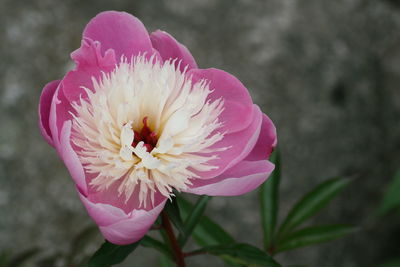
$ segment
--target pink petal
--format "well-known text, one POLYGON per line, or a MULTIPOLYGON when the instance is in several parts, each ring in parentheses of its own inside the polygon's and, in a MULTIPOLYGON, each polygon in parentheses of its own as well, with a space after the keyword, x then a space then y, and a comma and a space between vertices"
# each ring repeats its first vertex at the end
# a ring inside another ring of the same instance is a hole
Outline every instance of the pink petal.
POLYGON ((263 119, 260 134, 257 142, 253 149, 250 153, 244 160, 256 161, 257 160, 268 159, 274 148, 276 147, 277 141, 276 129, 273 123, 267 115, 263 114, 263 119))
POLYGON ((98 203, 94 203, 82 194, 78 188, 78 192, 81 200, 86 208, 88 213, 99 227, 104 237, 109 241, 115 244, 122 245, 129 244, 137 241, 145 235, 153 224, 162 210, 166 202, 166 198, 153 208, 148 210, 136 209, 127 214, 121 209, 110 204, 98 203))
POLYGON ((90 38, 83 38, 80 48, 71 53, 71 57, 76 64, 78 69, 86 69, 95 67, 104 68, 108 68, 113 67, 116 63, 115 57, 115 53, 113 49, 109 49, 104 52, 104 57, 101 51, 102 46, 100 42, 91 40, 90 38))
MULTIPOLYGON (((122 210, 127 214, 135 210, 139 209, 150 210, 161 203, 165 201, 166 197, 157 191, 154 194, 154 206, 150 197, 150 193, 148 194, 148 198, 145 204, 140 205, 139 197, 140 189, 140 185, 136 186, 135 190, 133 191, 132 195, 127 202, 124 194, 120 194, 118 189, 123 179, 121 179, 113 183, 107 189, 99 191, 94 187, 89 187, 88 192, 88 198, 91 202, 95 203, 99 203, 108 204, 118 208, 122 210)), ((97 176, 94 174, 87 174, 86 177, 87 184, 90 184, 91 180, 97 176)))
POLYGON ((179 59, 174 63, 177 67, 180 60, 180 70, 183 72, 186 66, 188 69, 197 68, 197 65, 193 57, 186 47, 178 42, 168 33, 163 31, 157 30, 150 35, 150 37, 153 47, 157 50, 164 61, 171 59, 179 59))
POLYGON ((82 202, 86 208, 88 213, 93 219, 97 225, 102 226, 109 225, 117 222, 124 219, 128 219, 130 217, 123 210, 117 207, 113 206, 109 204, 99 203, 95 203, 89 200, 85 195, 81 193, 79 189, 78 190, 79 196, 82 202))
POLYGON ((226 170, 233 166, 244 159, 253 149, 259 136, 262 122, 262 114, 258 106, 254 105, 252 114, 252 119, 251 123, 247 127, 247 128, 241 131, 232 133, 225 135, 223 139, 209 148, 211 149, 228 148, 224 150, 211 153, 208 156, 216 155, 218 158, 208 161, 207 163, 212 166, 217 166, 217 168, 213 170, 206 172, 195 172, 199 175, 200 179, 206 179, 213 178, 221 174, 226 170))
POLYGON ((214 90, 209 97, 212 101, 221 98, 224 100, 224 110, 220 116, 220 119, 224 124, 221 132, 234 133, 243 130, 250 124, 253 118, 252 113, 253 108, 252 101, 247 89, 244 86, 239 80, 227 72, 217 69, 193 69, 188 72, 189 77, 191 74, 193 82, 203 79, 210 81, 210 89, 214 90))
POLYGON ((231 168, 221 175, 216 178, 205 180, 199 179, 192 180, 193 185, 185 192, 201 195, 203 194, 213 196, 234 196, 244 194, 255 189, 263 183, 269 176, 274 169, 274 165, 270 162, 266 160, 262 160, 258 161, 243 161, 231 168))
POLYGON ((42 91, 40 98, 39 109, 39 127, 42 135, 49 145, 53 146, 52 134, 51 133, 49 124, 49 120, 51 104, 53 97, 54 94, 60 82, 60 80, 55 80, 46 84, 42 91))
POLYGON ((80 96, 85 97, 86 94, 83 87, 93 90, 92 78, 100 79, 102 72, 106 73, 112 71, 116 65, 114 50, 110 49, 104 52, 104 57, 101 51, 102 46, 99 42, 95 42, 85 37, 82 41, 81 47, 72 53, 71 56, 77 65, 76 69, 69 72, 67 74, 62 81, 64 94, 67 99, 71 102, 78 101, 80 96))
POLYGON ((142 210, 135 210, 130 214, 128 219, 124 219, 110 225, 104 226, 100 226, 100 230, 105 238, 110 242, 116 244, 120 245, 124 245, 132 243, 137 241, 143 237, 149 230, 163 209, 166 202, 165 200, 153 209, 148 211, 142 210))
POLYGON ((53 144, 57 149, 57 144, 59 145, 60 136, 61 130, 63 126, 65 121, 71 120, 71 115, 70 113, 73 109, 69 102, 65 97, 63 93, 63 85, 61 81, 53 97, 50 110, 49 121, 49 125, 52 137, 53 137, 53 144))
POLYGON ((76 152, 73 148, 71 144, 71 135, 72 121, 69 120, 65 122, 62 128, 60 136, 60 144, 56 147, 59 154, 67 168, 70 174, 77 186, 82 192, 86 193, 88 189, 87 188, 85 172, 83 167, 76 152))
POLYGON ((99 14, 89 22, 84 31, 83 36, 100 42, 102 46, 103 52, 109 49, 113 49, 115 52, 117 60, 123 55, 129 59, 132 57, 146 52, 150 54, 153 52, 152 45, 147 31, 140 20, 130 14, 123 12, 111 11, 107 11, 99 14))
POLYGON ((78 156, 71 143, 71 130, 72 126, 71 115, 72 108, 70 104, 63 94, 62 84, 60 84, 53 97, 50 113, 50 127, 53 139, 53 144, 57 151, 60 157, 64 162, 74 181, 82 192, 87 193, 87 187, 84 169, 78 157, 78 156))

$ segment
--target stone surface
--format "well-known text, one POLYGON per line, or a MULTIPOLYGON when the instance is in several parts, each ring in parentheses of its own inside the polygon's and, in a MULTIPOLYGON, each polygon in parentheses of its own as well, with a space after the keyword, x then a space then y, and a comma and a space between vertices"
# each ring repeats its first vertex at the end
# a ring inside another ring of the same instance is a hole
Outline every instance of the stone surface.
MULTIPOLYGON (((60 78, 72 65, 68 54, 79 46, 83 26, 98 12, 111 9, 127 11, 139 17, 150 31, 160 28, 169 32, 189 48, 202 68, 213 67, 221 68, 236 75, 249 89, 255 101, 276 123, 283 160, 283 181, 281 189, 281 215, 285 214, 296 199, 323 180, 333 176, 352 176, 354 181, 344 194, 313 221, 319 223, 347 222, 362 226, 363 230, 350 237, 317 247, 311 247, 280 255, 278 259, 286 266, 293 264, 306 264, 310 266, 370 266, 396 255, 395 243, 398 247, 398 225, 392 221, 375 222, 373 216, 384 188, 400 163, 400 90, 400 6, 398 1, 340 0, 336 1, 318 0, 301 1, 289 0, 276 0, 130 1, 126 0, 106 1, 64 1, 42 0, 20 1, 0 0, 0 235, 0 250, 18 250, 38 246, 49 254, 53 251, 67 251, 72 236, 91 223, 78 199, 68 173, 52 149, 41 139, 37 125, 37 105, 42 86, 48 81, 60 78)), ((258 213, 257 192, 235 198, 214 198, 207 211, 240 241, 260 245, 262 241, 258 213)), ((121 266, 130 266, 129 262, 155 267, 157 254, 142 248, 121 266)), ((220 262, 209 256, 190 259, 189 266, 220 266, 220 262)), ((93 243, 92 251, 102 242, 98 236, 93 243)))

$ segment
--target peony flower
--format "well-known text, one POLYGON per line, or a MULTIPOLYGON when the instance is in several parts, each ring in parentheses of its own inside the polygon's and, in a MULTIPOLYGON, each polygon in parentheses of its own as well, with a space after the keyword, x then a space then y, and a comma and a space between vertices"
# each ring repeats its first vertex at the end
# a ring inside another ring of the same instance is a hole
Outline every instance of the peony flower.
POLYGON ((81 47, 70 55, 77 65, 60 80, 50 82, 44 87, 40 100, 39 112, 41 133, 49 144, 54 147, 70 172, 80 198, 87 210, 107 240, 116 244, 128 244, 138 240, 144 236, 156 219, 174 190, 201 195, 220 196, 241 195, 256 188, 265 181, 274 168, 273 164, 267 160, 276 144, 276 130, 270 119, 254 104, 247 90, 240 81, 230 74, 218 69, 199 69, 189 50, 167 33, 159 30, 149 35, 142 23, 132 15, 122 12, 109 11, 101 13, 91 20, 84 30, 81 47))

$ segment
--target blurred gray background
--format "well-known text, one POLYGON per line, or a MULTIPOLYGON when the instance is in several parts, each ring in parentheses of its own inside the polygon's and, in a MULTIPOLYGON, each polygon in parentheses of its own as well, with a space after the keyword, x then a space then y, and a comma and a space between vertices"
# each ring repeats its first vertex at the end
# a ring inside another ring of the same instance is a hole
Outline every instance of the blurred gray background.
MULTIPOLYGON (((32 0, 28 1, 0 0, 0 251, 16 252, 34 247, 41 248, 40 256, 64 253, 69 249, 71 239, 84 228, 92 224, 78 198, 66 169, 56 155, 55 151, 42 140, 37 125, 37 107, 42 86, 49 81, 60 78, 73 66, 68 54, 80 46, 81 33, 87 22, 99 12, 112 9, 130 12, 142 20, 149 32, 159 29, 167 31, 189 48, 201 68, 214 67, 223 69, 235 75, 249 88, 255 102, 270 116, 277 126, 279 145, 282 153, 283 169, 280 212, 282 217, 298 198, 317 184, 332 176, 348 176, 355 177, 353 182, 339 198, 312 221, 316 223, 352 223, 363 228, 359 233, 331 243, 281 254, 278 258, 284 265, 299 264, 310 266, 373 266, 399 254, 398 241, 400 237, 399 220, 374 220, 374 214, 384 189, 400 162, 400 1, 394 0, 305 0, 167 0, 121 0, 77 1, 32 0)), ((257 192, 252 192, 244 196, 232 198, 214 198, 207 209, 207 214, 213 217, 240 241, 261 245, 262 238, 258 212, 257 192)), ((158 253, 141 247, 122 266, 156 266, 158 253)), ((197 256, 188 261, 189 266, 222 266, 221 262, 211 256, 197 256)), ((98 234, 86 252, 91 253, 102 243, 98 234)))

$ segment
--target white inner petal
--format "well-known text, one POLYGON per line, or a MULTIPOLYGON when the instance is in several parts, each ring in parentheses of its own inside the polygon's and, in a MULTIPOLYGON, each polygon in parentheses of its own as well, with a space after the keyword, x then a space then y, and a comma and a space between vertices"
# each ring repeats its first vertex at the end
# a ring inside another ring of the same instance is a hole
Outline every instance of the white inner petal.
POLYGON ((76 112, 73 118, 73 141, 80 149, 79 156, 87 172, 97 174, 90 184, 98 190, 105 190, 113 183, 119 182, 119 194, 124 196, 127 202, 138 187, 140 203, 146 205, 147 200, 154 200, 154 194, 156 190, 168 198, 171 194, 173 189, 184 190, 191 184, 190 179, 197 177, 191 170, 205 171, 217 168, 206 163, 216 156, 200 156, 200 153, 208 153, 217 151, 209 148, 224 137, 218 130, 222 125, 218 118, 224 108, 222 99, 211 101, 207 98, 211 92, 207 82, 203 80, 193 84, 190 78, 174 66, 175 61, 158 62, 153 58, 147 59, 139 55, 130 62, 123 60, 112 73, 104 74, 100 80, 93 79, 94 91, 85 88, 88 97, 72 104, 76 112))

